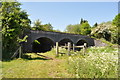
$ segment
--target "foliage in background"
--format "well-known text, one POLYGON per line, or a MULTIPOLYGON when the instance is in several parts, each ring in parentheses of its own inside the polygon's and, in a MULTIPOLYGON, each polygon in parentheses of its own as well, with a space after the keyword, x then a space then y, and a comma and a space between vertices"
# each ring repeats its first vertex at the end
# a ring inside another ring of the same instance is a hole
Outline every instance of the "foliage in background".
POLYGON ((87 20, 84 20, 82 18, 80 24, 71 25, 71 24, 66 27, 66 32, 71 33, 77 34, 88 35, 91 33, 91 27, 88 22, 87 20))
POLYGON ((117 14, 113 20, 113 25, 117 26, 115 27, 117 31, 114 31, 114 35, 116 33, 117 34, 117 38, 118 40, 117 41, 120 46, 120 12, 118 15, 117 14))
POLYGON ((34 27, 33 25, 32 30, 36 30, 47 31, 53 31, 53 28, 51 24, 50 23, 42 25, 41 23, 42 23, 39 19, 34 22, 34 27))
POLYGON ((101 39, 99 38, 103 38, 108 41, 114 43, 120 44, 120 37, 119 33, 120 35, 120 31, 118 31, 120 27, 120 14, 116 15, 112 22, 110 21, 101 23, 96 26, 98 27, 93 27, 92 30, 91 35, 95 37, 101 39))
POLYGON ((21 10, 20 6, 21 4, 17 2, 2 2, 2 5, 1 10, 2 10, 0 19, 2 20, 2 36, 3 34, 2 38, 3 44, 2 50, 3 48, 3 58, 5 54, 7 57, 10 53, 11 55, 11 52, 13 52, 19 44, 19 42, 20 40, 18 39, 21 39, 25 29, 30 29, 30 24, 31 22, 29 18, 28 17, 27 12, 21 10), (9 54, 6 53, 10 52, 9 53, 9 54))
POLYGON ((112 22, 108 21, 110 22, 104 22, 100 24, 98 24, 98 26, 92 29, 91 35, 93 35, 95 37, 100 38, 104 38, 109 41, 110 41, 111 33, 109 29, 112 27, 112 22))

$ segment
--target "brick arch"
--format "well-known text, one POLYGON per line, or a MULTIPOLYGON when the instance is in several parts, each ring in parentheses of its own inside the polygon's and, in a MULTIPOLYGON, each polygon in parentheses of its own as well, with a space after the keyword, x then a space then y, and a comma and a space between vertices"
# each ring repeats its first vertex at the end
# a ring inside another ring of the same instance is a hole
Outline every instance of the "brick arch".
POLYGON ((34 53, 39 52, 41 53, 42 52, 46 52, 51 50, 54 45, 54 41, 53 41, 50 39, 46 37, 41 37, 37 39, 36 40, 40 43, 38 43, 34 41, 32 43, 32 52, 36 52, 34 53))
POLYGON ((68 43, 69 42, 71 42, 73 45, 73 41, 71 39, 67 38, 63 38, 59 40, 59 45, 64 45, 68 43))
POLYGON ((84 45, 84 43, 87 43, 87 47, 89 43, 84 39, 79 39, 78 41, 77 39, 76 45, 84 45))
POLYGON ((40 36, 42 35, 38 36, 40 35, 37 36, 33 38, 32 37, 31 43, 35 40, 39 39, 40 38, 47 38, 51 40, 55 43, 54 39, 52 37, 46 36, 40 36))

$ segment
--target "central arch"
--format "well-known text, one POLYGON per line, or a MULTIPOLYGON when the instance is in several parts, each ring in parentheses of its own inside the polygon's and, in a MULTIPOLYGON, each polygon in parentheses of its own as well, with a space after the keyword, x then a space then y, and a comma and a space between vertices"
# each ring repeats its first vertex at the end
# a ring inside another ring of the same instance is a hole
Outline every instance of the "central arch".
POLYGON ((50 39, 46 37, 43 37, 36 39, 37 41, 34 40, 33 44, 32 42, 32 52, 38 53, 36 52, 42 53, 43 51, 43 53, 51 50, 54 44, 54 43, 55 42, 50 39))
POLYGON ((72 40, 68 39, 69 38, 65 38, 59 41, 59 46, 65 46, 66 43, 67 45, 69 41, 72 45, 73 44, 72 40))

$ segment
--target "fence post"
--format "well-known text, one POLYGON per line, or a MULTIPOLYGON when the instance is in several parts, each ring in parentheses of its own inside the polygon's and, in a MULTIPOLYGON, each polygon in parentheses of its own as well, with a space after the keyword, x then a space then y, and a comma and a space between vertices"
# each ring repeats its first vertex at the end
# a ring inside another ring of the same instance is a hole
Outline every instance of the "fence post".
POLYGON ((56 42, 56 57, 60 56, 59 55, 59 49, 58 42, 56 42))
POLYGON ((73 42, 73 50, 75 53, 75 44, 73 42))
POLYGON ((87 44, 85 42, 83 48, 83 52, 85 55, 86 49, 87 44))
POLYGON ((67 46, 66 42, 65 44, 65 48, 67 46))
POLYGON ((21 45, 19 48, 19 58, 21 58, 21 45))
POLYGON ((72 43, 68 42, 68 55, 70 55, 71 44, 72 43))
POLYGON ((87 44, 85 42, 84 45, 85 49, 87 46, 87 44))

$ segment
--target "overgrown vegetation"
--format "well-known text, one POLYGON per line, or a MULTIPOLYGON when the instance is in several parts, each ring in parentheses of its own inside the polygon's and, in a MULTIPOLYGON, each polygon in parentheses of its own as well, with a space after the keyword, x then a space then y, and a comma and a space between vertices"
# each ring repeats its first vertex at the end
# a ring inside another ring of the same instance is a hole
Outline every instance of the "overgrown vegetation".
POLYGON ((20 6, 21 4, 17 2, 2 2, 2 6, 1 8, 2 12, 0 13, 1 15, 0 20, 1 18, 2 24, 2 39, 3 43, 2 41, 3 45, 2 48, 3 58, 7 58, 11 56, 9 55, 12 55, 13 51, 14 53, 16 49, 17 46, 18 48, 20 39, 22 39, 24 37, 23 34, 25 30, 30 28, 30 22, 31 22, 29 18, 28 20, 28 17, 27 12, 26 12, 22 10, 21 10, 20 6))
POLYGON ((21 44, 23 42, 28 41, 26 40, 28 36, 26 35, 23 34, 26 33, 24 34, 28 33, 29 30, 36 30, 49 31, 53 31, 58 32, 58 30, 53 30, 53 28, 51 24, 50 23, 46 24, 43 25, 39 19, 34 22, 34 26, 31 26, 31 21, 28 17, 28 16, 27 12, 26 12, 20 8, 21 4, 22 3, 16 2, 1 2, 2 6, 0 9, 2 12, 0 13, 1 17, 0 17, 2 24, 2 43, 3 43, 2 47, 2 51, 3 55, 2 54, 3 59, 10 59, 10 58, 17 49, 21 44))
MULTIPOLYGON (((47 78, 117 78, 118 76, 117 70, 118 68, 118 56, 117 54, 118 50, 117 48, 107 47, 92 47, 87 49, 86 54, 83 54, 82 51, 78 52, 80 51, 73 53, 75 52, 71 52, 72 55, 70 56, 66 55, 66 54, 62 56, 56 57, 55 56, 55 49, 53 49, 50 51, 46 53, 38 53, 52 58, 54 59, 52 60, 47 60, 40 56, 36 55, 34 54, 36 53, 27 53, 26 56, 29 56, 23 59, 16 59, 9 62, 3 62, 3 67, 2 65, 3 73, 3 77, 8 78, 8 77, 11 78, 47 78)), ((65 53, 67 53, 67 50, 61 48, 60 51, 60 52, 65 53)))
MULTIPOLYGON (((117 52, 118 54, 118 49, 116 48, 110 47, 106 46, 108 47, 92 47, 87 49, 86 54, 83 54, 82 49, 80 52, 78 51, 75 52, 71 51, 71 56, 67 56, 66 54, 62 55, 59 57, 55 57, 55 52, 54 48, 53 50, 42 54, 53 58, 53 60, 47 60, 42 57, 38 56, 33 53, 29 53, 25 54, 24 55, 22 59, 16 59, 9 61, 3 61, 3 65, 2 67, 0 66, 3 70, 3 77, 10 78, 60 78, 116 78, 118 77, 117 73, 118 63, 118 57, 117 52)), ((61 32, 58 30, 53 30, 53 28, 52 24, 48 23, 49 24, 41 24, 41 22, 39 19, 35 21, 33 26, 31 28, 31 21, 28 17, 28 13, 22 10, 21 10, 20 6, 21 4, 17 2, 2 2, 2 7, 0 8, 1 14, 0 12, 1 16, 0 18, 2 22, 2 39, 3 43, 2 50, 3 59, 5 58, 9 58, 10 60, 10 57, 16 49, 21 43, 22 42, 26 41, 27 35, 22 35, 27 32, 28 29, 33 30, 52 31, 57 32, 61 32)), ((120 14, 119 14, 112 20, 114 21, 110 21, 98 24, 97 23, 92 27, 90 26, 88 21, 86 20, 81 19, 80 24, 70 25, 69 24, 66 28, 66 32, 69 33, 88 35, 101 39, 106 39, 101 41, 107 43, 111 46, 113 46, 112 42, 113 43, 116 44, 120 44, 120 33, 118 30, 120 27, 120 14)), ((66 49, 64 49, 60 48, 61 53, 68 53, 66 49)), ((35 41, 35 42, 40 44, 40 42, 36 40, 35 41)), ((41 54, 43 53, 38 53, 41 54)))
POLYGON ((119 30, 120 26, 120 14, 116 15, 114 19, 113 20, 113 21, 104 22, 100 24, 99 23, 96 27, 92 28, 92 30, 91 35, 97 38, 103 38, 108 41, 115 44, 115 43, 120 44, 120 34, 119 36, 120 32, 119 30))
MULTIPOLYGON (((33 26, 29 25, 31 24, 31 20, 28 17, 28 16, 27 12, 26 12, 20 8, 21 3, 17 2, 2 2, 2 7, 0 9, 2 12, 1 11, 1 16, 0 18, 2 22, 2 37, 3 45, 2 49, 3 53, 3 57, 11 57, 9 55, 13 53, 20 44, 22 41, 23 43, 25 39, 24 37, 27 35, 22 35, 27 32, 28 29, 35 30, 49 31, 60 32, 59 30, 53 30, 53 28, 52 24, 48 23, 49 24, 41 24, 41 21, 39 19, 35 21, 34 22, 33 26), (23 38, 24 40, 22 40, 23 38), (7 56, 6 55, 7 53, 7 56)), ((71 25, 71 24, 66 27, 66 31, 64 32, 70 33, 86 35, 90 35, 97 38, 103 38, 108 41, 110 42, 119 44, 120 40, 119 32, 118 29, 120 25, 120 14, 119 14, 112 20, 114 21, 105 22, 100 24, 94 23, 96 24, 92 27, 90 26, 88 21, 86 20, 81 19, 80 23, 79 24, 71 25)))
POLYGON ((103 38, 108 41, 115 44, 120 44, 120 34, 119 36, 120 32, 119 30, 120 26, 120 12, 119 14, 115 16, 115 17, 112 21, 104 22, 103 22, 99 24, 95 23, 92 27, 90 26, 87 20, 85 20, 81 19, 80 24, 71 25, 71 24, 67 26, 65 32, 69 33, 80 34, 84 35, 88 35, 92 37, 98 38, 99 39, 103 38))
POLYGON ((107 47, 90 47, 92 48, 88 48, 87 51, 86 55, 83 55, 79 54, 79 56, 75 56, 69 57, 68 62, 68 70, 69 72, 74 74, 74 77, 79 78, 117 78, 118 76, 118 50, 117 48, 107 47))

